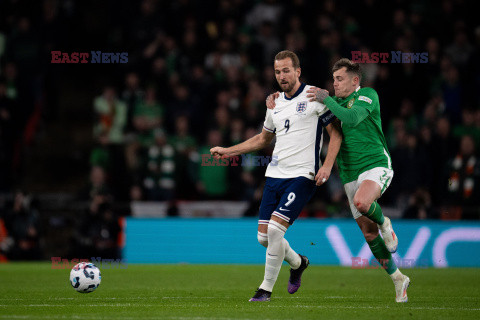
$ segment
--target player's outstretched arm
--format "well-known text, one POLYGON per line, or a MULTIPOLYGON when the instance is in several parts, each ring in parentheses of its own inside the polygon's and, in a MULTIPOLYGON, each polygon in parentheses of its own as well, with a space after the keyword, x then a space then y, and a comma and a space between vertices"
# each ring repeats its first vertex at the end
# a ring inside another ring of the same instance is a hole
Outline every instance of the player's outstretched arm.
POLYGON ((317 173, 316 178, 315 176, 316 185, 319 186, 326 182, 329 178, 336 158, 340 148, 343 138, 339 122, 340 121, 336 120, 329 124, 326 129, 330 137, 330 142, 328 148, 326 157, 324 162, 322 166, 317 173))
POLYGON ((344 123, 350 125, 356 126, 361 122, 368 116, 369 112, 366 108, 360 106, 354 105, 350 108, 345 108, 341 106, 331 97, 329 95, 328 91, 320 88, 315 87, 311 87, 307 92, 307 97, 310 98, 310 101, 317 101, 326 105, 333 114, 344 123))
POLYGON ((270 144, 275 136, 275 134, 267 131, 264 128, 261 133, 237 145, 227 148, 217 146, 210 149, 211 154, 213 155, 215 159, 227 158, 243 154, 262 149, 270 144))

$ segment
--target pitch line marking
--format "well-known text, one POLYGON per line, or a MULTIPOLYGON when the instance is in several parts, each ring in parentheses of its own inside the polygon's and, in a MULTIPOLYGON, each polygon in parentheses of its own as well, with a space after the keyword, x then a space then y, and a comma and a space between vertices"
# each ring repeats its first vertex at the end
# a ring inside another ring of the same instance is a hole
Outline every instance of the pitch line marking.
MULTIPOLYGON (((380 309, 391 308, 388 306, 324 306, 320 305, 316 306, 308 305, 294 305, 286 306, 268 305, 267 308, 306 308, 329 309, 380 309)), ((112 304, 75 304, 75 306, 96 307, 129 307, 133 306, 146 307, 157 307, 160 305, 154 304, 143 304, 121 303, 116 303, 112 304)), ((465 308, 443 307, 411 307, 405 306, 404 309, 417 310, 450 310, 473 311, 480 311, 480 308, 465 308)), ((67 307, 73 305, 63 304, 32 304, 28 305, 19 306, 21 307, 67 307)), ((185 307, 208 307, 208 304, 177 304, 173 305, 168 306, 185 307)), ((0 305, 0 307, 19 307, 18 305, 0 305)))
MULTIPOLYGON (((171 317, 160 316, 156 317, 142 317, 141 319, 155 320, 159 319, 182 320, 254 320, 249 318, 235 318, 213 317, 179 317, 173 316, 171 317)), ((0 315, 0 318, 15 319, 51 319, 51 316, 44 316, 22 315, 0 315)), ((89 316, 88 319, 96 320, 107 319, 135 320, 139 319, 137 317, 113 316, 109 318, 104 317, 106 316, 99 317, 95 317, 89 316)), ((85 319, 85 316, 78 316, 73 315, 69 316, 55 316, 56 319, 85 319)), ((269 320, 268 318, 264 320, 269 320)))

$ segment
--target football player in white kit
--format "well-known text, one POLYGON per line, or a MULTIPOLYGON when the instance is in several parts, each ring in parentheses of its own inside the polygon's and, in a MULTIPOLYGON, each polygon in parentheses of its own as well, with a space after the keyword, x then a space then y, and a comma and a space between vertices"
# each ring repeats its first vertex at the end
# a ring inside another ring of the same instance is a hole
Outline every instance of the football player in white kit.
POLYGON ((342 141, 342 136, 337 119, 323 104, 309 101, 306 91, 311 87, 299 81, 301 72, 299 60, 296 54, 290 51, 282 51, 275 56, 274 66, 276 79, 283 92, 275 101, 277 107, 273 110, 267 109, 265 121, 261 133, 237 145, 228 148, 214 147, 209 151, 216 159, 232 157, 261 149, 269 145, 276 135, 276 141, 272 159, 266 171, 266 180, 259 212, 258 242, 267 248, 264 280, 250 301, 269 301, 283 261, 287 261, 291 267, 287 291, 292 294, 298 290, 301 284, 301 276, 309 263, 308 258, 295 252, 284 237, 287 229, 295 220, 314 193, 317 185, 325 183, 328 179, 342 141), (322 166, 320 159, 323 134, 323 127, 325 127, 330 137, 330 142, 325 160, 322 166))

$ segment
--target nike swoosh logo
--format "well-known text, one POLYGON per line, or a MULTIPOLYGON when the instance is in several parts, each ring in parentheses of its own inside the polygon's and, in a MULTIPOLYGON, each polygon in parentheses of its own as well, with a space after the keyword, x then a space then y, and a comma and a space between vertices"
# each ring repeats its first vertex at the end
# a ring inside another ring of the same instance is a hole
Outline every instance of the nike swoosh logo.
POLYGON ((288 209, 283 209, 281 206, 280 209, 282 211, 291 211, 288 209))
POLYGON ((273 255, 269 253, 266 254, 269 256, 275 257, 279 255, 273 255))
POLYGON ((280 113, 280 112, 284 110, 282 110, 274 112, 274 114, 280 113))

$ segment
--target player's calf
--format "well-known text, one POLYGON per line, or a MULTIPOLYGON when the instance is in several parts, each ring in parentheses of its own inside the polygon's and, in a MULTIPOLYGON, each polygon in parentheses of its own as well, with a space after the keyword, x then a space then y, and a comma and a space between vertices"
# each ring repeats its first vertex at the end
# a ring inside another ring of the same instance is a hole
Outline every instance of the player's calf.
POLYGON ((387 247, 390 252, 392 253, 396 252, 398 245, 398 238, 393 230, 391 222, 389 218, 384 216, 381 208, 379 204, 375 201, 370 205, 369 209, 365 212, 366 205, 362 201, 360 204, 356 202, 355 205, 361 214, 377 224, 380 231, 387 247))

